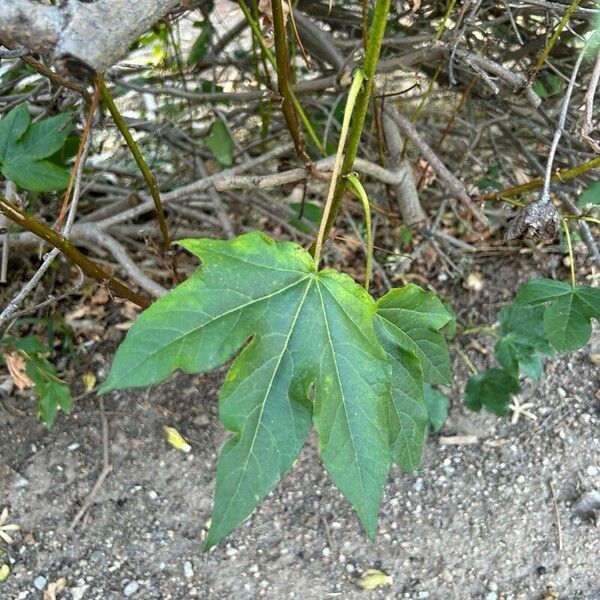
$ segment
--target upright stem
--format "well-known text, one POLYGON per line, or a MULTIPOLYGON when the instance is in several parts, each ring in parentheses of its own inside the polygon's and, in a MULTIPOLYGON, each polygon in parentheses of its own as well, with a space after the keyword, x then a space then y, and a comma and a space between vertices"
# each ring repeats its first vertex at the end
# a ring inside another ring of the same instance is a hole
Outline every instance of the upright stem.
MULTIPOLYGON (((325 225, 323 238, 325 239, 329 233, 339 211, 340 203, 347 186, 346 176, 352 171, 360 141, 366 115, 373 87, 373 83, 390 6, 390 0, 376 0, 374 15, 364 60, 363 71, 365 79, 362 90, 357 99, 348 138, 348 143, 344 155, 344 159, 341 169, 342 178, 338 180, 333 197, 330 211, 325 225)), ((312 253, 316 256, 316 243, 312 253)))
POLYGON ((131 301, 143 308, 147 308, 151 304, 145 297, 141 296, 114 278, 99 266, 84 255, 65 237, 29 215, 0 195, 0 212, 10 219, 58 249, 75 264, 81 268, 84 273, 101 283, 106 284, 114 293, 131 301))
POLYGON ((297 154, 302 161, 307 164, 311 162, 304 148, 304 144, 302 139, 292 98, 291 77, 289 55, 288 51, 286 30, 284 20, 282 0, 271 0, 275 46, 275 53, 279 92, 283 98, 282 103, 282 112, 294 144, 295 149, 297 154))
POLYGON ((570 261, 571 282, 573 289, 576 285, 575 264, 573 251, 571 237, 568 222, 565 218, 562 222, 568 249, 570 261))
POLYGON ((122 116, 118 110, 109 91, 103 81, 99 79, 98 83, 102 97, 117 127, 121 133, 131 152, 145 180, 153 199, 158 220, 163 239, 163 244, 166 250, 170 245, 170 239, 159 190, 154 176, 148 167, 122 116))

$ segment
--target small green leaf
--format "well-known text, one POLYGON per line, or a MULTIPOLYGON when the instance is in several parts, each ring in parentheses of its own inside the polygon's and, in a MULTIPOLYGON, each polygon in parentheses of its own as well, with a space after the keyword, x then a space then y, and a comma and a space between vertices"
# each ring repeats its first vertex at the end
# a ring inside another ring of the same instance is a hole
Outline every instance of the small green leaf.
POLYGON ((584 346, 589 340, 591 336, 591 318, 600 319, 600 289, 583 286, 574 287, 564 282, 545 279, 537 279, 529 282, 521 288, 515 299, 516 304, 534 306, 545 305, 543 320, 545 332, 551 345, 559 352, 566 352, 576 350, 584 346))
POLYGON ((600 178, 590 184, 580 195, 577 201, 578 206, 582 207, 590 204, 596 206, 600 205, 600 178))
POLYGON ((65 413, 70 414, 72 407, 72 397, 70 389, 66 384, 53 381, 47 381, 36 384, 35 391, 39 395, 38 412, 43 422, 49 427, 53 425, 58 410, 62 409, 65 413))
POLYGON ((17 143, 25 132, 30 122, 30 116, 26 104, 22 103, 14 108, 0 120, 0 162, 4 162, 6 158, 7 149, 17 143))
POLYGON ((188 65, 194 65, 199 62, 205 57, 208 50, 212 34, 212 27, 208 19, 193 25, 199 28, 200 32, 191 49, 187 61, 188 65))
POLYGON ((439 330, 451 320, 451 316, 437 297, 412 283, 400 289, 393 289, 378 301, 378 315, 389 323, 388 329, 393 330, 398 344, 405 350, 416 354, 422 362, 424 381, 434 384, 452 385, 452 381, 449 356, 445 340, 439 330))
POLYGON ((60 149, 64 144, 72 127, 72 122, 68 114, 60 114, 30 125, 22 137, 17 143, 8 145, 4 162, 8 165, 15 164, 21 164, 46 158, 60 149))
POLYGON ((29 354, 42 354, 49 353, 50 349, 42 344, 36 336, 26 336, 19 338, 5 338, 1 343, 11 346, 29 354))
POLYGON ((502 416, 507 416, 510 402, 510 396, 519 392, 521 388, 518 379, 513 375, 501 369, 494 368, 485 371, 471 377, 467 384, 465 391, 465 400, 468 407, 475 411, 479 411, 483 407, 497 415, 502 416))
POLYGON ((31 162, 24 160, 19 163, 4 164, 1 169, 4 176, 13 181, 22 188, 35 192, 44 192, 59 191, 67 188, 69 177, 69 173, 63 168, 55 164, 48 161, 39 161, 31 162))
POLYGON ((433 432, 438 432, 441 428, 446 420, 450 404, 450 401, 448 397, 435 388, 428 384, 424 384, 423 391, 424 397, 429 419, 429 423, 433 432))
POLYGON ((206 139, 206 143, 213 153, 216 159, 221 166, 228 167, 233 164, 234 143, 226 126, 222 119, 218 118, 213 122, 210 135, 206 139))
POLYGON ((316 272, 312 256, 294 243, 277 243, 260 233, 250 233, 229 241, 205 239, 182 241, 183 246, 202 260, 202 267, 188 280, 157 301, 137 319, 118 350, 102 393, 116 388, 144 386, 161 381, 178 368, 195 374, 225 363, 242 345, 247 344, 230 367, 219 400, 221 421, 232 434, 222 450, 219 460, 212 523, 205 542, 206 549, 219 542, 250 514, 293 463, 308 434, 312 417, 319 436, 321 457, 334 482, 354 506, 369 536, 376 532, 377 515, 389 469, 389 436, 386 421, 391 372, 384 353, 376 340, 372 323, 376 307, 370 296, 348 277, 329 269, 316 272))

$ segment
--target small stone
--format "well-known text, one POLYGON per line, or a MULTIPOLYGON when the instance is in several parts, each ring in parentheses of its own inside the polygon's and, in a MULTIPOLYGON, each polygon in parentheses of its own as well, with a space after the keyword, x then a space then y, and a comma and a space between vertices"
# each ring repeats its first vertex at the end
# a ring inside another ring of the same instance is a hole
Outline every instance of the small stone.
POLYGON ((430 596, 429 592, 425 590, 423 591, 418 592, 417 597, 420 600, 424 600, 429 598, 430 596))
POLYGON ((75 442, 73 443, 72 443, 67 447, 69 451, 73 451, 77 450, 80 446, 80 444, 76 442, 75 442))
POLYGON ((184 562, 183 567, 183 571, 184 577, 188 578, 188 579, 193 577, 194 576, 194 572, 192 562, 188 560, 184 562))
POLYGON ((413 489, 417 492, 421 492, 423 488, 423 481, 421 478, 417 478, 413 485, 413 489))
POLYGON ((498 600, 498 596, 496 592, 490 592, 485 595, 484 600, 498 600))
POLYGON ((148 497, 152 500, 154 501, 158 499, 158 495, 156 491, 152 490, 151 489, 148 493, 148 497))
POLYGON ((136 581, 130 581, 125 587, 123 590, 123 594, 127 597, 133 596, 139 589, 139 583, 136 581))
POLYGON ((85 593, 89 586, 85 584, 80 586, 70 588, 72 600, 83 600, 85 593))
POLYGON ((33 581, 33 584, 36 589, 40 591, 44 590, 47 584, 47 579, 43 576, 39 575, 41 576, 37 576, 33 581))
POLYGON ((599 474, 597 473, 599 472, 597 467, 593 465, 591 465, 587 467, 586 471, 587 475, 593 477, 599 474))

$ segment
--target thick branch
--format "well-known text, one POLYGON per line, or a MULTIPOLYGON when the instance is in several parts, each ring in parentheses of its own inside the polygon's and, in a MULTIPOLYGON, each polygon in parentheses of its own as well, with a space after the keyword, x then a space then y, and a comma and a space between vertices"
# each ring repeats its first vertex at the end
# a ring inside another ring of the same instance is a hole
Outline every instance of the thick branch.
POLYGON ((123 57, 136 39, 163 17, 180 4, 180 0, 99 0, 91 3, 69 0, 57 6, 42 5, 30 0, 0 0, 0 39, 24 46, 31 50, 48 56, 60 70, 76 72, 80 76, 103 72, 123 57))

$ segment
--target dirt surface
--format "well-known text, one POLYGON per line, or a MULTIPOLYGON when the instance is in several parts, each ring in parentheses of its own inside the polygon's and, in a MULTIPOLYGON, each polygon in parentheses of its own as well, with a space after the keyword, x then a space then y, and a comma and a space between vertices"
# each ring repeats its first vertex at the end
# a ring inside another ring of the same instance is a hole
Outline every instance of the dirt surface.
MULTIPOLYGON (((70 532, 70 526, 102 470, 102 429, 95 395, 80 397, 72 417, 61 416, 51 431, 32 418, 33 402, 23 397, 8 399, 28 416, 15 416, 0 408, 0 507, 10 507, 10 519, 22 528, 10 550, 13 562, 8 580, 0 586, 1 600, 42 598, 42 588, 64 576, 68 586, 56 598, 114 600, 130 597, 144 599, 357 598, 466 599, 600 599, 600 530, 592 520, 578 515, 573 506, 587 492, 600 489, 600 430, 599 369, 589 360, 590 347, 563 360, 548 360, 541 383, 526 382, 519 402, 528 404, 536 419, 521 417, 516 424, 487 415, 466 411, 460 398, 469 371, 456 352, 452 412, 442 431, 429 439, 420 473, 412 476, 393 469, 382 506, 377 542, 367 543, 351 508, 330 483, 319 461, 313 435, 298 462, 255 513, 229 539, 205 555, 200 550, 211 508, 217 452, 227 436, 217 418, 217 392, 224 372, 195 377, 178 374, 160 387, 110 395, 105 398, 112 469, 82 521, 70 532), (356 576, 373 567, 392 575, 393 584, 373 591, 359 590, 353 582, 356 576), (163 424, 175 427, 190 440, 194 450, 188 455, 167 446, 161 432, 163 424), (472 444, 443 444, 440 436, 472 436, 472 444)), ((484 286, 480 292, 466 292, 460 283, 446 285, 459 302, 460 320, 482 324, 492 323, 500 304, 517 288, 516 278, 530 276, 514 262, 482 274, 484 286)), ((478 351, 465 337, 457 341, 479 369, 489 366, 493 339, 477 336, 478 351)), ((90 362, 102 376, 110 358, 101 347, 90 362)))

